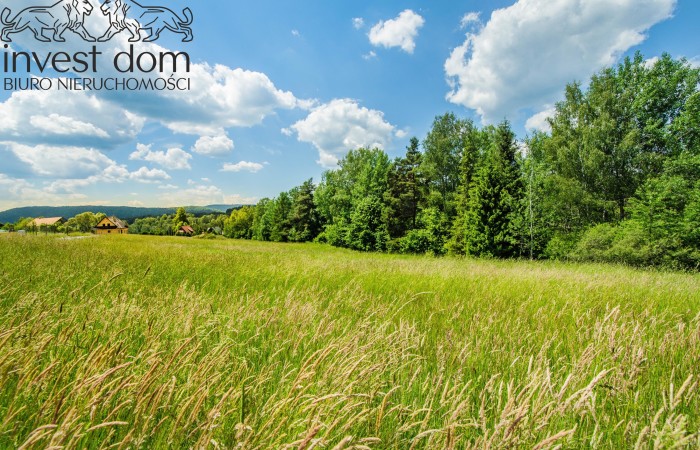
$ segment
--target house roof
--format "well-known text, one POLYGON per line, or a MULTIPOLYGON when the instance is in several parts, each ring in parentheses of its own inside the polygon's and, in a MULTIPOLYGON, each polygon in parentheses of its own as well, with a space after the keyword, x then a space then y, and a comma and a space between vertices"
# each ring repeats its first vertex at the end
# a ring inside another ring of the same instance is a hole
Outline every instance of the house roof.
POLYGON ((36 226, 52 226, 64 221, 66 220, 62 217, 55 217, 53 218, 46 218, 34 219, 33 224, 36 226))
MULTIPOLYGON (((121 220, 114 216, 109 216, 111 217, 106 217, 101 220, 100 223, 101 223, 105 220, 106 220, 112 223, 116 228, 121 229, 126 229, 128 228, 128 224, 124 221, 121 220)), ((99 223, 98 226, 99 228, 99 223)))
POLYGON ((188 225, 185 225, 180 227, 179 231, 181 231, 185 233, 191 233, 193 234, 195 232, 193 228, 192 227, 188 225))
POLYGON ((128 224, 126 222, 119 219, 115 216, 110 216, 108 219, 118 228, 128 228, 128 224))

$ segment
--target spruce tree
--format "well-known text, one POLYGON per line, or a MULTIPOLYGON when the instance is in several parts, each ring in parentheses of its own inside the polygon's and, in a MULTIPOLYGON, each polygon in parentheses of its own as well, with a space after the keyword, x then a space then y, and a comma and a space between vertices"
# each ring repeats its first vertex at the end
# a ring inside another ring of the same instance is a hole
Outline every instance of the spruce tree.
POLYGON ((466 244, 465 240, 466 232, 466 219, 469 208, 470 200, 470 191, 479 166, 479 162, 484 144, 484 138, 485 134, 472 126, 464 142, 459 167, 460 184, 457 190, 456 205, 456 215, 452 227, 450 239, 446 246, 449 253, 462 255, 466 253, 466 244))
POLYGON ((518 226, 522 213, 523 185, 520 172, 520 166, 515 138, 508 122, 504 121, 493 131, 492 144, 484 162, 477 173, 469 193, 469 202, 465 222, 465 253, 480 256, 507 257, 519 256, 519 233, 518 226))
POLYGON ((319 222, 314 199, 314 192, 315 186, 310 178, 302 184, 296 191, 293 199, 293 203, 289 221, 291 228, 289 235, 289 240, 296 242, 304 242, 313 240, 317 235, 319 231, 319 222))
POLYGON ((413 136, 407 149, 406 156, 395 160, 388 174, 388 184, 385 199, 386 206, 385 211, 386 221, 391 238, 399 238, 405 235, 407 231, 416 228, 420 204, 424 196, 424 187, 420 170, 422 155, 419 150, 419 140, 413 136))

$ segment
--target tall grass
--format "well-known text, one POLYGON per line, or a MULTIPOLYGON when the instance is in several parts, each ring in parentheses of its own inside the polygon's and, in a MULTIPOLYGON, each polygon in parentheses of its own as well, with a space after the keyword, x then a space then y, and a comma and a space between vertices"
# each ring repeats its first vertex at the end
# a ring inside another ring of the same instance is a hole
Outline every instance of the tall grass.
POLYGON ((0 448, 201 448, 386 449, 537 448, 663 448, 700 446, 698 377, 700 369, 700 279, 697 275, 634 271, 621 267, 518 262, 498 262, 361 254, 315 245, 280 245, 241 241, 211 241, 133 236, 76 240, 30 237, 0 237, 0 448))

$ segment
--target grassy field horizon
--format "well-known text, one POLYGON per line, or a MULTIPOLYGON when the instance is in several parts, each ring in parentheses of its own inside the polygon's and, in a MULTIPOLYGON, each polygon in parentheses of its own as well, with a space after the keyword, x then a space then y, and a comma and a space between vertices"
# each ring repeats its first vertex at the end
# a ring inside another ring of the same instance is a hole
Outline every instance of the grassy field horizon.
POLYGON ((0 241, 0 448, 299 448, 414 448, 690 448, 700 446, 698 376, 700 364, 700 274, 633 270, 619 266, 546 262, 480 260, 359 253, 318 244, 279 244, 244 241, 133 236, 68 239, 40 236, 1 236, 0 241))

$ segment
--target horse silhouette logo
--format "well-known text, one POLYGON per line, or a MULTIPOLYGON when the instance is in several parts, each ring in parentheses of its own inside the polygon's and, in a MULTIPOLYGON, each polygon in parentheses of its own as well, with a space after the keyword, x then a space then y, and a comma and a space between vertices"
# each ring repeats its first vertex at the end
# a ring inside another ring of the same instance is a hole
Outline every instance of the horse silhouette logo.
POLYGON ((92 13, 93 6, 89 0, 61 0, 51 6, 39 7, 29 7, 20 11, 14 18, 10 19, 11 10, 5 7, 0 14, 0 20, 3 26, 0 35, 0 41, 11 42, 10 34, 19 33, 28 29, 32 32, 37 40, 44 42, 65 42, 64 32, 69 29, 88 41, 93 43, 96 39, 90 35, 84 27, 84 19, 92 13), (45 36, 43 30, 53 30, 52 38, 45 36))
POLYGON ((146 42, 152 42, 157 40, 163 30, 167 29, 175 33, 184 34, 182 42, 189 42, 193 40, 193 33, 190 27, 193 21, 193 15, 189 8, 183 9, 184 21, 177 14, 168 8, 155 6, 143 6, 133 0, 104 0, 100 8, 103 14, 109 18, 110 26, 104 35, 97 40, 101 42, 109 41, 115 35, 125 30, 131 35, 128 41, 133 42, 141 41, 146 42), (141 30, 148 32, 146 37, 141 39, 141 30))

